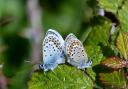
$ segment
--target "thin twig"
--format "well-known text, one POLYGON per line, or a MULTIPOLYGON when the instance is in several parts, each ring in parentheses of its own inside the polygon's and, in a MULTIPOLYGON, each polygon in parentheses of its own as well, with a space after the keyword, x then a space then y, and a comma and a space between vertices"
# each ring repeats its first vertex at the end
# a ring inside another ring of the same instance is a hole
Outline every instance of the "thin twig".
POLYGON ((42 11, 40 7, 39 8, 38 0, 28 0, 27 5, 28 9, 28 13, 30 24, 31 40, 32 38, 31 42, 32 44, 32 48, 31 59, 32 63, 39 63, 40 59, 42 58, 41 55, 41 40, 43 39, 44 33, 43 29, 41 28, 43 28, 42 25, 42 17, 41 19, 42 15, 42 11))

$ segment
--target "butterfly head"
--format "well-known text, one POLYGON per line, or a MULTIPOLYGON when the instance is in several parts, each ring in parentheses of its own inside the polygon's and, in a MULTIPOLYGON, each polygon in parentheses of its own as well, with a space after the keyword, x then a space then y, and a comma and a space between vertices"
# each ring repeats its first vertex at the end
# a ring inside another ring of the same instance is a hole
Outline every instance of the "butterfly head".
POLYGON ((86 68, 90 67, 92 65, 92 61, 88 59, 88 61, 86 63, 86 68))
POLYGON ((52 64, 48 63, 50 64, 41 64, 40 63, 39 68, 45 71, 53 70, 57 65, 58 64, 52 64))
POLYGON ((89 60, 85 63, 83 63, 79 64, 78 69, 83 69, 91 67, 92 62, 93 61, 89 60))
POLYGON ((44 68, 43 69, 43 64, 41 64, 40 63, 39 68, 43 70, 44 68))
POLYGON ((48 66, 41 64, 39 66, 40 70, 41 69, 45 71, 47 71, 51 69, 49 68, 48 67, 48 66))

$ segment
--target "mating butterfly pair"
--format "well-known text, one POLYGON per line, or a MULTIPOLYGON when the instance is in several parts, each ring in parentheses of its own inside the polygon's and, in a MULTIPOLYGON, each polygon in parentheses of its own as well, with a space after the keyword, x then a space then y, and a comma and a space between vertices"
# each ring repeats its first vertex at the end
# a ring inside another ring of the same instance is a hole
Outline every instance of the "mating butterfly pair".
POLYGON ((85 68, 90 67, 90 66, 92 63, 92 61, 88 60, 87 54, 86 53, 82 44, 77 38, 74 34, 71 33, 66 37, 65 42, 62 37, 57 31, 50 29, 49 29, 46 34, 42 45, 43 53, 43 64, 39 65, 41 66, 39 67, 45 71, 52 70, 59 64, 65 63, 65 59, 64 57, 66 54, 67 60, 67 62, 72 65, 80 69, 84 69, 85 68))

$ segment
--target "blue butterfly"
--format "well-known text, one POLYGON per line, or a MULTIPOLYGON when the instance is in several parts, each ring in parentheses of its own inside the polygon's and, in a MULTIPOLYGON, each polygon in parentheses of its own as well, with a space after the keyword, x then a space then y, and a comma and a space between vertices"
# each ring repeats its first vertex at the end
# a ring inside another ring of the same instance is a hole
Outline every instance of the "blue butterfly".
POLYGON ((65 63, 64 54, 63 49, 64 51, 64 41, 62 37, 57 31, 50 29, 49 29, 46 34, 42 45, 43 57, 43 64, 39 65, 41 66, 39 67, 45 71, 52 70, 56 67, 59 65, 57 64, 65 63))
POLYGON ((65 50, 65 54, 67 57, 67 62, 72 65, 80 69, 83 69, 91 66, 92 62, 92 61, 88 59, 86 52, 82 44, 77 38, 74 34, 71 33, 66 37, 65 42, 65 48, 64 52, 65 50))

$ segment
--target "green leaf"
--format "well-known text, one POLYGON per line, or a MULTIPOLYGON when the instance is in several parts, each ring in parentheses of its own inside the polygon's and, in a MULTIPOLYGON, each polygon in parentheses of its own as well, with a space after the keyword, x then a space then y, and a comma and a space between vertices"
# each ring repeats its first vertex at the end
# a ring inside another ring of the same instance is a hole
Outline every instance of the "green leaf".
POLYGON ((103 58, 103 54, 100 46, 95 46, 89 45, 85 45, 86 51, 90 60, 92 60, 93 64, 91 65, 94 66, 98 64, 100 64, 100 63, 103 58))
POLYGON ((98 65, 104 57, 103 53, 102 52, 101 46, 99 46, 100 43, 104 45, 107 45, 108 44, 109 34, 111 26, 110 22, 105 18, 103 18, 99 16, 100 17, 95 17, 92 21, 91 31, 88 36, 84 43, 84 46, 86 50, 88 56, 91 61, 92 59, 92 66, 91 68, 87 68, 87 72, 93 80, 95 80, 96 74, 96 72, 94 70, 94 66, 98 65))
POLYGON ((128 0, 98 0, 99 4, 99 6, 109 12, 111 12, 116 16, 119 21, 121 28, 120 30, 127 32, 128 32, 127 28, 128 30, 128 22, 127 24, 128 20, 128 16, 127 18, 128 14, 128 10, 127 12, 128 8, 128 0))
POLYGON ((124 0, 124 4, 120 7, 122 8, 118 10, 118 18, 120 22, 121 30, 126 31, 124 32, 128 32, 128 22, 127 24, 128 20, 128 10, 127 12, 128 8, 128 0, 124 0))
POLYGON ((101 62, 103 58, 103 54, 101 50, 100 46, 86 45, 85 44, 85 48, 89 58, 92 62, 92 63, 91 67, 86 69, 86 71, 93 80, 97 79, 96 78, 96 73, 93 68, 97 65, 101 63, 99 62, 101 62))
POLYGON ((121 70, 117 71, 116 71, 109 73, 100 73, 99 75, 101 82, 107 87, 105 88, 119 89, 126 89, 126 82, 123 71, 121 70))
POLYGON ((117 69, 125 67, 127 62, 124 61, 117 57, 116 57, 112 56, 114 57, 109 57, 102 61, 101 64, 109 68, 113 69, 117 69))
POLYGON ((128 33, 126 33, 120 32, 117 39, 116 43, 117 47, 118 48, 120 52, 123 56, 125 59, 126 60, 128 60, 128 33))
POLYGON ((118 9, 118 8, 121 4, 123 0, 98 0, 99 4, 100 7, 110 12, 116 13, 118 9))
POLYGON ((89 45, 95 45, 93 46, 100 44, 98 43, 102 43, 104 45, 108 45, 109 35, 110 35, 111 25, 109 21, 105 18, 100 16, 96 17, 92 20, 92 30, 89 35, 86 41, 85 42, 85 46, 86 44, 89 45))
POLYGON ((91 80, 83 71, 79 70, 74 67, 66 65, 59 65, 54 71, 50 71, 45 73, 43 71, 39 70, 35 72, 32 74, 32 78, 29 82, 28 84, 29 88, 30 89, 43 89, 41 88, 46 89, 83 89, 83 88, 87 89, 91 89, 93 88, 93 84, 91 80))

